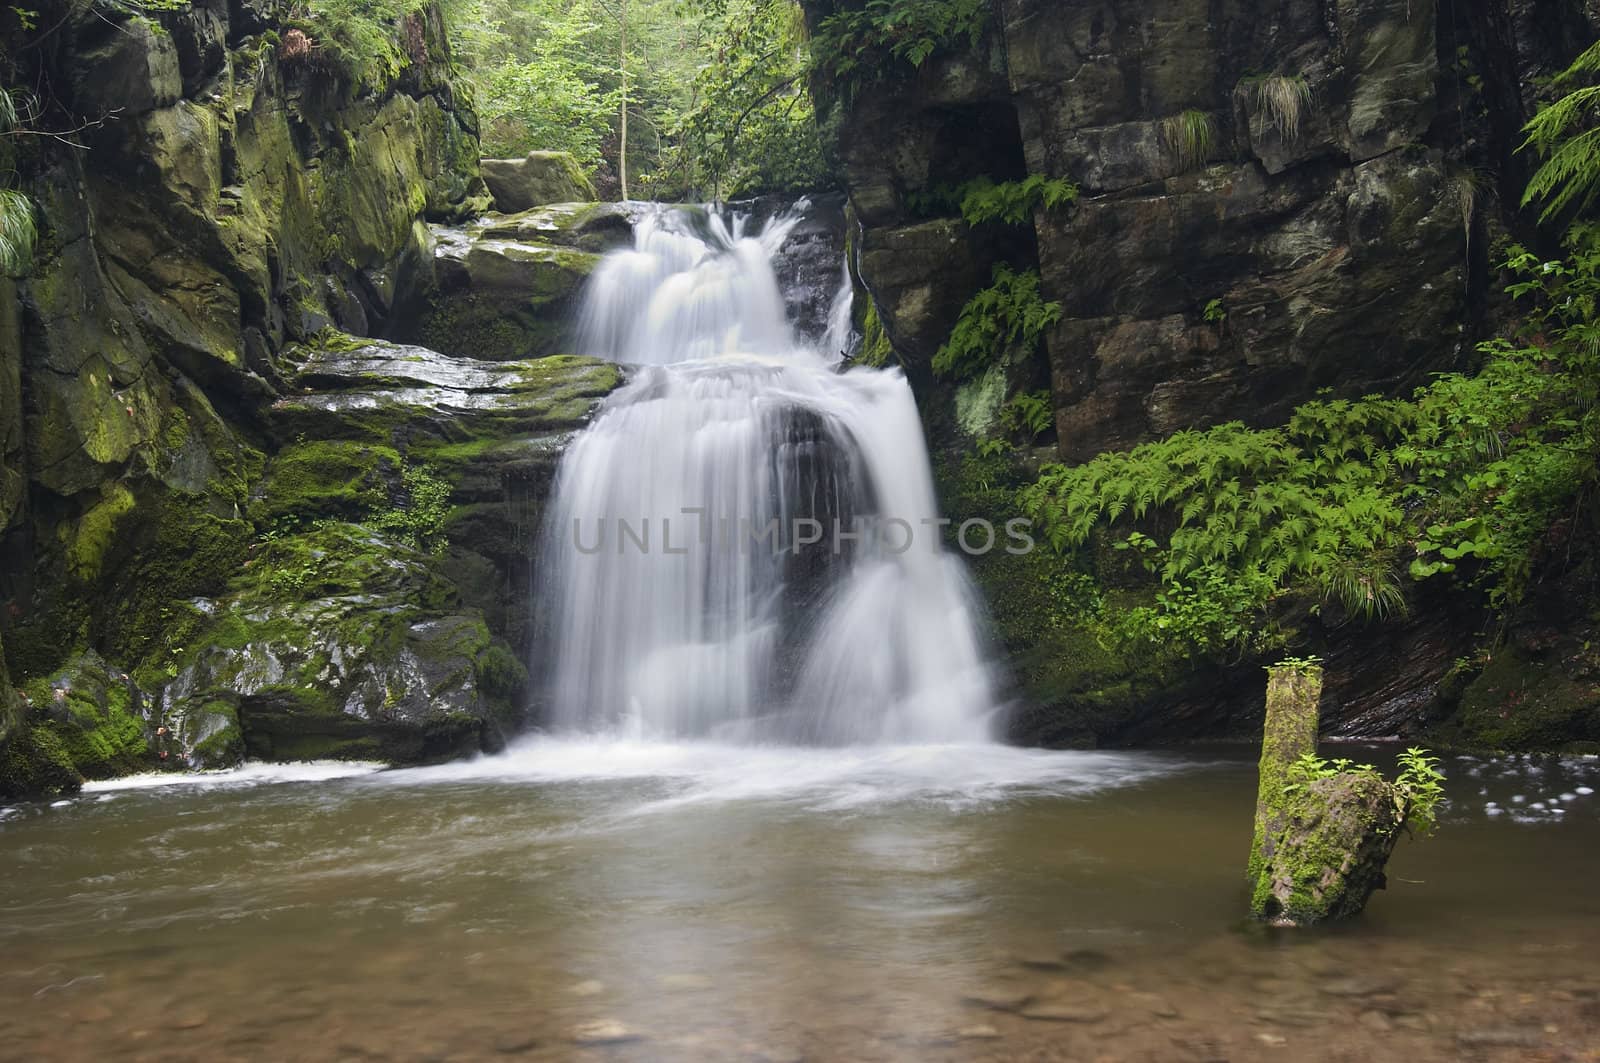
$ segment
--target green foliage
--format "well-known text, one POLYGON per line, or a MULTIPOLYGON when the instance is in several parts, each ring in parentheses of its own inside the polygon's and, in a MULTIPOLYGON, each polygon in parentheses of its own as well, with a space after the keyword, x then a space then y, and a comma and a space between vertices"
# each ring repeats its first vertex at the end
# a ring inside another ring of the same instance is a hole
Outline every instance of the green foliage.
POLYGON ((704 189, 713 199, 734 198, 765 192, 800 192, 834 185, 834 162, 825 148, 806 84, 808 53, 800 7, 789 0, 721 0, 705 5, 694 28, 695 41, 706 58, 694 74, 692 101, 669 132, 676 143, 650 185, 658 194, 704 189))
POLYGON ((1020 181, 996 183, 987 178, 979 178, 963 186, 960 191, 960 207, 962 215, 970 226, 993 221, 1016 225, 1030 222, 1036 209, 1056 210, 1075 202, 1079 194, 1079 188, 1069 180, 1033 174, 1020 181))
POLYGON ((1014 225, 1030 223, 1037 209, 1058 210, 1076 202, 1081 190, 1069 180, 1033 174, 1019 181, 997 183, 987 176, 974 179, 955 188, 944 186, 928 192, 908 194, 906 201, 913 212, 927 216, 958 211, 967 223, 974 226, 992 222, 1014 225))
POLYGON ((1222 298, 1215 298, 1208 302, 1203 311, 1203 320, 1207 323, 1221 325, 1227 321, 1228 313, 1222 298))
POLYGON ((1358 764, 1347 758, 1324 759, 1312 751, 1303 754, 1289 766, 1288 773, 1289 784, 1284 788, 1286 793, 1300 792, 1311 783, 1346 773, 1378 774, 1376 767, 1369 763, 1358 764))
POLYGON ((1021 394, 1012 398, 1000 411, 1000 423, 1003 429, 1011 433, 1024 436, 1031 441, 1049 430, 1054 424, 1054 407, 1050 392, 1042 390, 1036 392, 1021 394))
POLYGON ((482 124, 482 149, 486 157, 518 157, 535 150, 567 151, 587 170, 592 170, 602 162, 602 146, 611 130, 611 118, 618 104, 617 90, 604 91, 576 56, 572 41, 593 26, 558 25, 531 46, 534 57, 522 62, 508 60, 492 67, 480 77, 477 93, 482 124))
POLYGON ((371 518, 371 523, 382 530, 395 534, 421 552, 441 555, 446 545, 444 527, 452 512, 450 501, 452 485, 425 466, 407 465, 402 468, 401 476, 405 496, 402 502, 377 512, 371 518))
MULTIPOLYGON (((1445 778, 1438 759, 1422 748, 1410 747, 1396 759, 1401 770, 1392 784, 1397 815, 1406 826, 1419 835, 1431 835, 1436 828, 1438 807, 1444 796, 1442 784, 1445 778)), ((1283 788, 1286 795, 1301 792, 1313 782, 1348 773, 1379 775, 1373 764, 1358 764, 1347 758, 1325 759, 1314 753, 1305 753, 1291 765, 1288 772, 1289 783, 1283 788)))
MULTIPOLYGON (((1596 109, 1600 102, 1600 85, 1591 84, 1572 89, 1536 114, 1523 129, 1527 136, 1521 150, 1533 149, 1544 160, 1525 189, 1524 206, 1542 200, 1541 220, 1547 221, 1588 208, 1600 193, 1600 125, 1596 121, 1596 109)), ((1586 49, 1556 80, 1556 86, 1564 88, 1575 82, 1592 81, 1600 71, 1600 41, 1586 49)))
POLYGON ((1040 293, 1040 277, 1037 270, 1018 272, 1003 264, 994 268, 992 286, 979 292, 965 305, 947 342, 936 353, 932 363, 935 374, 945 378, 965 379, 983 371, 996 362, 1005 362, 1035 350, 1045 330, 1060 320, 1062 311, 1059 303, 1044 301, 1040 293))
POLYGON ((1212 652, 1220 641, 1259 642, 1268 604, 1289 593, 1308 592, 1318 601, 1337 600, 1353 615, 1382 618, 1405 609, 1399 572, 1407 569, 1415 580, 1453 572, 1486 590, 1491 603, 1506 608, 1521 598, 1550 527, 1594 481, 1600 448, 1600 418, 1595 409, 1600 340, 1594 305, 1600 294, 1600 232, 1575 232, 1567 260, 1547 263, 1516 247, 1505 264, 1522 278, 1509 291, 1528 304, 1523 331, 1482 344, 1485 363, 1478 375, 1445 374, 1407 399, 1317 400, 1299 408, 1282 428, 1254 430, 1237 423, 1177 435, 1074 467, 1050 466, 1020 494, 1021 506, 1057 550, 1082 548, 1099 529, 1121 529, 1129 549, 1138 549, 1163 586, 1150 636, 1175 632, 1201 652, 1212 652))
POLYGON ((394 80, 417 57, 411 54, 403 25, 408 19, 418 18, 427 5, 427 0, 307 0, 303 17, 291 20, 291 25, 305 32, 313 42, 313 55, 355 85, 381 89, 394 80))
MULTIPOLYGON (((34 204, 26 195, 16 189, 0 188, 0 274, 19 275, 26 271, 31 262, 37 238, 34 204)), ((14 97, 7 91, 0 90, 0 137, 14 133, 20 125, 14 97)), ((10 145, 4 145, 5 156, 9 161, 10 145)))
POLYGON ((1402 803, 1400 810, 1408 826, 1419 834, 1431 834, 1437 827, 1437 808, 1443 797, 1443 781, 1445 777, 1439 766, 1439 761, 1425 750, 1417 747, 1409 747, 1398 759, 1401 771, 1394 784, 1402 803))
POLYGON ((1210 114, 1192 109, 1162 119, 1159 125, 1160 137, 1173 161, 1173 173, 1182 174, 1203 168, 1210 156, 1216 136, 1215 122, 1210 114))
POLYGON ((857 364, 873 368, 882 368, 888 365, 894 356, 893 347, 883 326, 875 302, 869 296, 866 301, 867 305, 862 326, 862 341, 860 350, 855 360, 857 364))
POLYGON ((820 21, 811 41, 811 63, 833 97, 847 103, 866 85, 917 70, 933 55, 961 47, 976 48, 987 26, 990 12, 990 0, 868 0, 861 6, 837 10, 820 21))

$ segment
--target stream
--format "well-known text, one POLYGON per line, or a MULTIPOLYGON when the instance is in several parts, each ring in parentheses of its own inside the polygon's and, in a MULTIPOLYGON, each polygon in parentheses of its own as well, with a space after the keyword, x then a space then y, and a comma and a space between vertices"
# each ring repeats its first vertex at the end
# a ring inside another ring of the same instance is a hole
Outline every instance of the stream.
POLYGON ((1451 801, 1435 838, 1402 841, 1383 891, 1360 920, 1334 931, 1272 933, 1247 925, 1243 869, 1255 792, 1249 751, 1223 748, 1176 753, 1053 753, 992 746, 911 746, 813 750, 607 738, 532 738, 502 756, 435 768, 380 772, 358 765, 255 766, 218 776, 138 778, 93 786, 75 800, 7 809, 0 817, 0 862, 9 872, 0 919, 0 1059, 787 1060, 1324 1060, 1583 1059, 1600 1045, 1600 798, 1597 760, 1446 760, 1451 801))

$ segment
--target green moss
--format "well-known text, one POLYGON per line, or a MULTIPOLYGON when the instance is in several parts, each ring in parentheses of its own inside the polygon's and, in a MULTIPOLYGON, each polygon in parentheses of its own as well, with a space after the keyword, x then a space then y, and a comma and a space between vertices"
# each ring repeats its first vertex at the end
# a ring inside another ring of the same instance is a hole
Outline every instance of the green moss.
POLYGON ((51 747, 61 749, 77 774, 87 778, 104 778, 126 773, 150 763, 144 722, 138 713, 137 692, 127 677, 110 669, 96 654, 89 652, 74 656, 65 668, 47 680, 36 678, 24 684, 29 701, 33 731, 48 733, 51 747))
POLYGON ((1457 712, 1431 734, 1435 740, 1448 745, 1484 750, 1533 751, 1564 749, 1573 743, 1600 741, 1600 683, 1593 678, 1600 673, 1600 662, 1585 659, 1600 656, 1586 649, 1566 660, 1531 660, 1508 648, 1497 653, 1462 693, 1457 712))
POLYGON ((76 792, 82 785, 82 776, 76 771, 66 750, 54 733, 43 727, 25 726, 0 746, 0 799, 30 798, 76 792))
POLYGON ((259 497, 250 506, 250 517, 261 527, 286 519, 299 523, 317 519, 357 520, 388 503, 390 491, 398 481, 403 462, 398 452, 391 447, 361 442, 321 441, 300 443, 286 448, 271 460, 259 497))
POLYGON ((889 365, 895 356, 893 349, 882 323, 874 300, 869 297, 865 300, 866 309, 862 324, 862 345, 856 359, 857 364, 869 367, 880 368, 889 365))
POLYGON ((103 490, 101 500, 88 510, 71 529, 66 552, 68 568, 76 578, 90 583, 99 576, 107 553, 117 540, 119 526, 136 506, 135 497, 128 488, 119 483, 109 483, 103 490))
POLYGON ((1268 839, 1281 832, 1290 819, 1300 792, 1290 788, 1290 769, 1304 754, 1315 754, 1323 673, 1319 666, 1305 668, 1280 665, 1268 669, 1267 703, 1258 776, 1258 793, 1253 838, 1247 873, 1259 892, 1265 878, 1271 886, 1267 865, 1270 854, 1268 839))

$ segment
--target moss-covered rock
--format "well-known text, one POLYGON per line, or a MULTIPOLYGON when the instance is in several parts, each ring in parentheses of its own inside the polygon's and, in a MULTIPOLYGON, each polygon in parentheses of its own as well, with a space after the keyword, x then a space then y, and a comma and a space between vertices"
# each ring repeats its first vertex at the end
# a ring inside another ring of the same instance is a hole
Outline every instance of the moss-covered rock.
POLYGON ((1323 680, 1322 666, 1304 661, 1283 663, 1269 669, 1255 826, 1248 868, 1253 916, 1278 926, 1301 927, 1360 914, 1372 893, 1385 885, 1384 867, 1398 840, 1409 805, 1398 789, 1371 770, 1344 771, 1313 778, 1300 772, 1304 762, 1315 755, 1323 680))
POLYGON ((1284 799, 1282 825, 1266 835, 1258 874, 1255 878, 1250 907, 1257 917, 1279 926, 1307 926, 1360 914, 1373 892, 1385 886, 1384 868, 1400 836, 1403 820, 1393 786, 1373 772, 1346 772, 1311 782, 1284 799))
MULTIPOLYGON (((432 275, 418 280, 417 290, 406 297, 412 305, 391 333, 397 338, 461 357, 498 360, 537 357, 571 348, 570 323, 576 315, 580 290, 600 261, 600 255, 568 244, 490 234, 494 225, 479 225, 461 229, 433 229, 432 275)), ((534 229, 541 224, 530 219, 524 228, 534 229)))
POLYGON ((619 203, 559 203, 510 214, 486 216, 469 225, 468 233, 488 238, 569 247, 588 252, 602 253, 630 245, 633 241, 636 206, 619 203))
POLYGON ((1436 740, 1463 748, 1510 751, 1537 751, 1570 748, 1591 752, 1600 739, 1600 653, 1585 645, 1564 645, 1565 654, 1532 654, 1510 645, 1495 653, 1479 674, 1466 685, 1453 716, 1432 733, 1436 740))
POLYGON ((478 660, 493 643, 481 616, 461 609, 454 587, 435 572, 427 557, 362 525, 324 520, 297 531, 265 537, 228 595, 209 605, 210 623, 198 634, 166 690, 171 728, 185 741, 187 755, 209 764, 246 752, 271 759, 298 759, 309 756, 358 757, 405 763, 444 758, 497 744, 501 727, 478 688, 478 660))
POLYGON ((596 192, 587 175, 569 152, 535 151, 520 159, 483 159, 479 167, 498 211, 513 213, 544 205, 596 200, 596 192))
POLYGON ((564 355, 504 363, 443 354, 434 350, 366 340, 351 342, 324 335, 317 344, 297 350, 295 381, 301 392, 278 401, 270 411, 275 432, 286 441, 301 437, 359 440, 390 444, 401 439, 455 446, 449 455, 467 457, 497 445, 570 431, 586 422, 598 401, 621 384, 618 367, 595 359, 564 355))
POLYGON ((50 733, 76 773, 85 778, 108 778, 153 764, 148 736, 146 699, 127 674, 115 671, 93 650, 73 656, 57 674, 28 681, 23 690, 29 702, 32 730, 50 733))

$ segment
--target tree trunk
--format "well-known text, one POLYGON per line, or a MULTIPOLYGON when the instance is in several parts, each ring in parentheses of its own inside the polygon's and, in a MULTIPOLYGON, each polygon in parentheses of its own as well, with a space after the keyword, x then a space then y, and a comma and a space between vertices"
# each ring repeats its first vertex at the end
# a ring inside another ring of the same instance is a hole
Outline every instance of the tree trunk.
POLYGON ((1315 753, 1323 675, 1321 667, 1314 666, 1305 668, 1279 665, 1269 669, 1264 735, 1259 768, 1258 799, 1249 868, 1252 881, 1258 878, 1264 867, 1263 847, 1267 838, 1283 829, 1285 816, 1285 788, 1289 783, 1289 768, 1304 754, 1315 753))
POLYGON ((628 92, 627 50, 628 44, 628 0, 621 0, 620 9, 620 47, 619 56, 621 95, 618 169, 621 200, 629 199, 628 190, 627 158, 628 144, 628 111, 629 107, 628 92))

